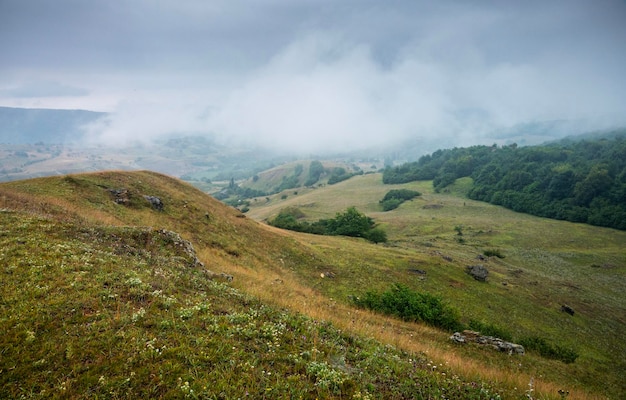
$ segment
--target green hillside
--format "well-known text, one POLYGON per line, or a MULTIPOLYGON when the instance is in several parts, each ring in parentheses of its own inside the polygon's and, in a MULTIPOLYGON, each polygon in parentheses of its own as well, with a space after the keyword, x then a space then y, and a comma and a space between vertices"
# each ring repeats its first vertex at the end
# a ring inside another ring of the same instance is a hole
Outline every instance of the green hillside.
POLYGON ((444 190, 458 178, 471 177, 474 183, 466 195, 471 199, 485 201, 517 211, 550 218, 626 230, 626 129, 603 133, 603 136, 586 136, 576 139, 567 139, 539 146, 521 147, 514 145, 499 147, 495 146, 478 146, 440 150, 422 157, 416 162, 386 169, 383 176, 383 182, 391 184, 422 180, 432 180, 436 191, 444 190))
MULTIPOLYGON (((351 248, 342 247, 343 255, 329 250, 326 254, 334 258, 334 270, 340 271, 331 282, 320 288, 334 298, 344 298, 352 294, 361 295, 369 289, 386 290, 392 283, 403 283, 414 289, 440 295, 461 312, 465 321, 474 320, 492 324, 505 329, 515 338, 539 336, 554 344, 575 349, 580 356, 573 365, 551 365, 541 372, 545 376, 562 374, 616 396, 625 390, 623 379, 612 372, 626 369, 623 359, 626 302, 622 294, 625 289, 626 255, 623 251, 626 241, 626 233, 616 230, 539 218, 464 198, 471 185, 470 179, 460 179, 445 193, 435 193, 431 181, 392 185, 383 185, 380 173, 353 178, 336 185, 302 192, 284 199, 272 197, 269 202, 254 202, 248 215, 259 220, 272 218, 287 207, 300 210, 308 221, 331 217, 351 205, 363 211, 387 231, 390 242, 386 247, 362 251, 360 257, 354 256, 351 248), (389 190, 401 188, 416 190, 423 195, 403 204, 395 211, 383 212, 379 202, 389 190), (479 283, 465 273, 465 266, 484 264, 490 271, 488 283, 479 283), (577 311, 573 317, 560 310, 565 304, 577 311), (424 275, 415 275, 412 270, 422 270, 424 275), (484 255, 498 253, 504 258, 484 255)), ((310 241, 317 244, 325 241, 327 237, 313 236, 310 241)))
POLYGON ((561 398, 557 390, 569 390, 569 398, 620 397, 625 392, 622 381, 624 310, 624 232, 534 218, 453 196, 433 193, 426 184, 396 185, 419 190, 423 195, 386 214, 377 208, 388 187, 380 184, 380 174, 365 175, 284 198, 278 195, 251 207, 248 217, 181 181, 151 172, 107 172, 27 180, 0 184, 1 330, 0 397, 9 398, 486 398, 561 398), (439 296, 461 312, 465 321, 472 319, 504 327, 516 336, 534 334, 551 342, 574 348, 580 356, 573 364, 549 359, 531 351, 521 358, 474 345, 461 346, 450 342, 448 332, 375 314, 355 307, 350 299, 371 290, 381 291, 398 282, 439 296), (311 218, 332 216, 349 204, 361 209, 386 228, 392 243, 386 247, 355 238, 329 237, 284 231, 253 221, 268 216, 287 204, 302 207, 311 218), (484 248, 497 249, 507 257, 483 260, 491 272, 487 283, 475 281, 463 271, 484 248), (565 302, 577 311, 574 317, 559 311, 558 307, 565 302), (463 242, 454 227, 462 225, 463 242))

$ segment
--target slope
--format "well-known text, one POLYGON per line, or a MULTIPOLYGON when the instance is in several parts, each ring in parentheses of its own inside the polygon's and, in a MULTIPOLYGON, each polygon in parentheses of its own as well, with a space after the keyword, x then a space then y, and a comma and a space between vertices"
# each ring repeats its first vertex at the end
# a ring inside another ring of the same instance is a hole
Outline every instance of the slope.
POLYGON ((383 248, 352 239, 315 237, 276 230, 256 222, 178 180, 150 172, 105 172, 7 183, 0 185, 2 275, 0 327, 4 332, 0 370, 0 384, 7 397, 127 398, 150 397, 231 398, 246 395, 255 398, 299 397, 430 398, 490 398, 497 391, 505 398, 520 398, 531 392, 553 399, 562 386, 571 391, 571 398, 593 398, 575 378, 565 378, 580 366, 564 366, 529 354, 519 362, 506 355, 469 347, 459 348, 447 342, 447 334, 420 325, 404 323, 352 308, 344 295, 369 288, 377 279, 380 288, 410 262, 442 266, 440 255, 403 248, 383 248), (218 282, 222 272, 235 277, 232 283, 218 282), (337 274, 332 281, 319 276, 330 269, 337 274), (368 336, 393 345, 385 347, 368 336))
MULTIPOLYGON (((271 197, 269 202, 253 202, 248 216, 260 220, 271 218, 285 207, 299 208, 310 221, 330 217, 352 205, 374 218, 387 232, 390 242, 386 249, 366 248, 351 248, 351 241, 347 240, 342 252, 326 251, 326 257, 333 260, 327 268, 336 273, 334 280, 319 283, 320 290, 337 299, 362 294, 368 290, 384 290, 394 283, 402 283, 412 288, 441 296, 460 311, 465 319, 494 325, 509 332, 516 339, 540 336, 553 344, 576 350, 580 356, 575 363, 538 366, 541 375, 562 379, 572 378, 587 387, 593 387, 619 398, 626 388, 620 373, 625 367, 621 356, 626 350, 624 343, 626 304, 622 294, 625 290, 626 256, 623 251, 626 241, 626 233, 615 230, 540 218, 513 212, 503 208, 463 198, 471 183, 462 179, 450 188, 450 193, 434 193, 431 181, 394 185, 383 185, 380 173, 353 178, 333 186, 303 191, 287 198, 271 197), (415 189, 424 195, 391 212, 382 212, 378 202, 388 190, 400 188, 415 189), (489 271, 488 283, 478 282, 465 273, 465 267, 482 263, 489 271), (565 304, 577 311, 573 317, 560 310, 565 304), (498 253, 504 258, 484 255, 498 253)), ((320 248, 327 238, 313 237, 309 240, 320 248)))

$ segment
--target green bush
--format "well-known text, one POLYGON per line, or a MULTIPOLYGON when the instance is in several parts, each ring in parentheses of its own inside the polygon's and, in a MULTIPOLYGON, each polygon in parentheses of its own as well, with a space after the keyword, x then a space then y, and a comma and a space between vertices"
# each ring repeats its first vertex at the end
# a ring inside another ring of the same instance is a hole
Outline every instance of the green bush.
POLYGON ((496 249, 486 249, 488 250, 484 250, 483 254, 488 257, 490 257, 494 256, 501 259, 505 258, 505 257, 501 252, 500 250, 496 249))
POLYGON ((469 328, 475 331, 479 332, 483 335, 496 337, 502 339, 506 341, 513 341, 513 337, 511 333, 495 325, 474 320, 470 320, 469 324, 469 328))
POLYGON ((384 243, 388 241, 386 233, 383 229, 379 228, 374 228, 369 231, 367 235, 367 239, 372 242, 375 243, 384 243))
POLYGON ((380 202, 381 206, 382 204, 383 211, 390 211, 399 207, 399 205, 403 203, 405 201, 398 199, 388 199, 390 200, 385 200, 380 202))
POLYGON ((398 199, 406 201, 414 198, 421 195, 421 193, 417 191, 406 189, 394 189, 387 192, 382 201, 393 199, 398 199))
POLYGON ((410 200, 416 197, 421 195, 421 193, 416 191, 405 189, 394 189, 387 192, 383 199, 378 202, 382 205, 383 211, 389 211, 397 208, 401 204, 406 201, 410 200))
POLYGON ((545 339, 534 336, 526 337, 519 340, 519 344, 525 347, 526 350, 530 350, 538 352, 542 356, 547 358, 559 360, 565 363, 573 363, 578 358, 578 354, 575 350, 561 346, 548 343, 545 339))
POLYGON ((459 318, 459 314, 457 310, 444 303, 441 298, 430 294, 413 291, 401 284, 395 284, 388 291, 381 293, 371 292, 367 292, 363 299, 355 298, 354 301, 358 306, 370 309, 377 312, 398 317, 405 321, 414 322, 424 322, 430 325, 450 331, 462 330, 463 326, 459 318))
POLYGON ((386 242, 387 240, 386 234, 381 228, 374 228, 375 224, 373 220, 357 210, 355 207, 350 207, 343 213, 337 213, 335 218, 329 219, 322 219, 316 222, 311 223, 298 220, 304 217, 304 213, 295 207, 284 208, 273 220, 268 221, 269 224, 280 228, 309 233, 327 235, 334 235, 358 237, 363 237, 375 243, 386 242))

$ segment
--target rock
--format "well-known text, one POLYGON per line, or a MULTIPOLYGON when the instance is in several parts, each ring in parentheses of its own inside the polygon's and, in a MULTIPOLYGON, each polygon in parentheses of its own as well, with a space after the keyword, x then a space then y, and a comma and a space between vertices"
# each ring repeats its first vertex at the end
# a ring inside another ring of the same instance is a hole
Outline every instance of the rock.
POLYGON ((521 345, 505 341, 499 338, 488 336, 483 336, 478 332, 465 330, 463 333, 455 332, 449 339, 457 343, 477 343, 477 344, 489 346, 499 351, 506 352, 512 355, 513 354, 521 355, 525 354, 525 348, 521 345))
POLYGON ((225 273, 220 273, 218 276, 222 279, 223 279, 228 282, 232 282, 233 280, 233 276, 225 273))
POLYGON ((164 229, 160 229, 155 231, 167 241, 171 243, 183 253, 187 258, 191 260, 189 267, 200 268, 209 279, 220 279, 229 282, 233 281, 233 276, 225 273, 216 273, 205 268, 205 265, 198 258, 195 250, 191 242, 182 238, 178 233, 164 229))
POLYGON ((409 271, 407 272, 415 274, 424 275, 427 273, 425 270, 411 268, 407 270, 409 271))
POLYGON ((164 229, 155 231, 169 241, 175 246, 181 249, 184 254, 192 260, 192 267, 204 267, 204 264, 199 260, 197 256, 194 248, 192 244, 188 241, 183 239, 178 233, 164 229))
POLYGON ((575 312, 570 306, 566 305, 562 305, 561 307, 561 311, 566 313, 572 316, 576 313, 575 312))
POLYGON ((465 343, 466 341, 466 340, 465 336, 464 336, 458 332, 455 332, 449 339, 457 343, 465 343))
POLYGON ((113 199, 116 204, 125 205, 129 203, 130 201, 130 195, 127 189, 123 188, 119 189, 108 189, 109 193, 113 196, 113 199))
POLYGON ((147 195, 142 196, 152 205, 155 210, 159 211, 163 211, 163 203, 160 198, 153 196, 147 195))
POLYGON ((482 282, 486 282, 489 271, 481 264, 477 264, 479 265, 467 266, 465 271, 475 279, 482 282))

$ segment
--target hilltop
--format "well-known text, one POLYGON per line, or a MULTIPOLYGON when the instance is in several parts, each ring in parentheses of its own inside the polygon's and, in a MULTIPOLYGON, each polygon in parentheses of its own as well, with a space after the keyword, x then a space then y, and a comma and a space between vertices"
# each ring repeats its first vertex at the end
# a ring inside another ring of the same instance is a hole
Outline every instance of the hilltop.
POLYGON ((388 215, 374 209, 381 192, 380 174, 365 175, 282 199, 277 194, 263 207, 253 207, 247 216, 179 180, 155 173, 119 171, 52 177, 0 184, 0 208, 3 269, 1 329, 5 332, 0 370, 1 392, 13 397, 166 397, 231 398, 235 397, 372 398, 440 397, 459 398, 521 398, 529 394, 558 399, 557 389, 569 389, 571 398, 594 398, 593 393, 617 396, 624 390, 616 373, 621 367, 615 356, 623 353, 623 341, 608 332, 621 332, 625 321, 611 317, 623 313, 622 286, 625 259, 618 249, 625 237, 597 228, 568 234, 567 254, 532 249, 527 230, 560 228, 531 217, 518 218, 507 212, 482 225, 478 219, 495 208, 469 201, 476 219, 464 226, 465 245, 457 242, 451 221, 461 219, 462 199, 419 188, 424 195, 388 215), (599 343, 576 346, 581 357, 571 365, 529 353, 522 359, 472 346, 459 347, 448 340, 450 334, 419 324, 407 323, 355 308, 348 296, 386 288, 396 281, 441 295, 456 307, 465 304, 468 315, 496 324, 508 323, 524 332, 537 332, 566 346, 601 336, 599 343), (354 238, 324 237, 278 230, 255 221, 291 202, 307 209, 307 215, 333 213, 351 202, 386 226, 394 243, 385 247, 354 238), (494 276, 488 285, 474 284, 463 271, 465 262, 471 262, 485 236, 508 257, 486 261, 494 276), (546 259, 562 275, 574 259, 589 276, 582 284, 575 270, 560 278, 535 265, 546 259), (575 319, 552 309, 564 298, 577 312, 575 319), (602 377, 612 385, 608 390, 590 383, 602 377), (517 226, 520 230, 503 232, 503 221, 517 226), (563 329, 552 332, 549 322, 557 319, 563 329), (547 295, 557 286, 559 298, 549 302, 547 295), (401 222, 421 209, 419 221, 401 222), (425 270, 425 280, 411 274, 410 269, 425 270), (475 303, 478 298, 490 298, 490 305, 475 303), (588 249, 593 243, 598 254, 592 256, 588 249), (428 204, 440 204, 440 208, 421 208, 428 204), (321 204, 324 195, 336 200, 321 204))

